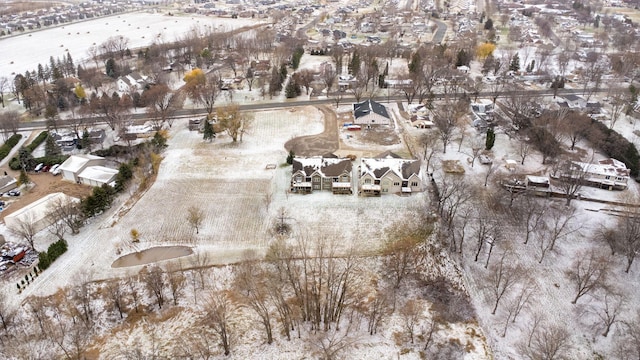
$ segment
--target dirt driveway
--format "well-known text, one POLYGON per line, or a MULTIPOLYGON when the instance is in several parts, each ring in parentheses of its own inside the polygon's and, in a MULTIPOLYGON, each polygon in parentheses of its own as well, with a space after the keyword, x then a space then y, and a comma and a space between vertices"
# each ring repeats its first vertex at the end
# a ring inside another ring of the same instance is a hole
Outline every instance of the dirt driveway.
POLYGON ((324 105, 315 107, 322 112, 324 119, 324 131, 320 134, 305 136, 294 138, 286 142, 284 146, 287 151, 293 150, 294 154, 300 156, 316 156, 334 152, 339 149, 337 118, 335 112, 329 106, 324 105))
MULTIPOLYGON (((80 185, 70 182, 62 180, 62 176, 54 176, 48 173, 41 173, 37 174, 29 174, 30 179, 35 185, 30 190, 22 192, 21 196, 17 197, 4 197, 1 199, 9 204, 0 214, 0 220, 4 220, 4 217, 39 199, 48 194, 56 192, 62 192, 72 197, 81 198, 86 196, 91 193, 92 187, 85 185, 80 185)), ((18 172, 12 171, 7 168, 0 168, 0 173, 4 174, 4 170, 10 175, 17 177, 19 176, 18 172)))

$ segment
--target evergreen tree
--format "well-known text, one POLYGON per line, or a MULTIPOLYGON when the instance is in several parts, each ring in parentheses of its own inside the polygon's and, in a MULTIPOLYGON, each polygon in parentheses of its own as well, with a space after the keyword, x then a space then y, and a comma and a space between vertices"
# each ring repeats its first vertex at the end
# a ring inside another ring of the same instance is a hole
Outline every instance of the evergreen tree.
POLYGON ((516 53, 513 57, 510 63, 509 68, 510 71, 518 72, 520 69, 520 59, 518 53, 516 53))
POLYGON ((36 164, 35 160, 30 152, 25 147, 21 147, 18 152, 18 159, 20 163, 21 168, 26 171, 30 171, 34 169, 36 165, 36 164))
POLYGON ((355 76, 360 72, 361 62, 360 57, 357 51, 354 51, 350 62, 348 66, 348 69, 349 73, 355 76))
POLYGON ((18 186, 29 184, 30 180, 27 173, 24 169, 21 169, 20 172, 18 180, 18 186))
POLYGON ((90 135, 87 129, 85 128, 83 132, 82 137, 80 141, 80 145, 82 149, 88 149, 90 152, 91 150, 91 144, 90 135))
POLYGON ((488 18, 484 25, 484 29, 487 30, 492 30, 493 28, 493 22, 491 18, 488 18))
POLYGON ((282 89, 282 85, 287 77, 288 74, 287 69, 285 63, 281 64, 279 72, 280 76, 280 89, 282 89))
POLYGON ((52 136, 47 136, 45 143, 45 155, 46 157, 55 156, 61 155, 62 152, 60 147, 52 136))
POLYGON ((300 86, 297 83, 293 77, 292 78, 287 85, 285 91, 285 97, 288 98, 294 98, 300 94, 301 92, 300 86))
POLYGON ((203 134, 203 139, 208 141, 212 141, 215 137, 215 133, 214 129, 212 125, 209 121, 208 119, 205 119, 203 134))
POLYGON ((293 159, 295 158, 295 154, 293 150, 290 150, 286 160, 286 163, 290 165, 293 163, 293 159))
POLYGON ((116 62, 113 58, 109 58, 106 63, 105 66, 105 71, 108 77, 114 78, 114 79, 118 77, 117 66, 116 62))
POLYGON ((411 61, 408 65, 408 69, 410 74, 415 74, 420 70, 421 66, 421 60, 420 56, 418 52, 415 52, 412 57, 411 61))
POLYGON ((490 150, 493 148, 495 141, 495 134, 493 129, 489 128, 487 131, 486 136, 485 150, 490 150))

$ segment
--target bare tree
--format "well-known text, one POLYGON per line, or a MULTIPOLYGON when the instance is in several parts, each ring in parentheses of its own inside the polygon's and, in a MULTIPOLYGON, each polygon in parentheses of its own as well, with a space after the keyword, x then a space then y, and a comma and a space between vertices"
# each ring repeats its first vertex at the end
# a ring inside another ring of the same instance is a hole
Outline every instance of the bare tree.
POLYGON ((212 329, 217 335, 224 352, 224 356, 228 356, 231 352, 231 344, 233 333, 231 326, 231 321, 236 312, 236 308, 230 298, 230 294, 223 291, 212 291, 209 296, 207 302, 206 313, 203 319, 203 325, 212 329))
POLYGON ((446 153, 447 146, 452 139, 459 118, 466 109, 464 109, 464 103, 459 101, 454 103, 449 99, 445 99, 445 104, 441 105, 437 111, 434 111, 434 122, 439 134, 440 139, 443 144, 443 153, 446 153))
POLYGON ((523 165, 531 150, 531 146, 528 141, 522 140, 521 139, 519 146, 519 151, 518 153, 520 157, 521 161, 521 165, 523 165))
POLYGON ((172 118, 173 114, 178 110, 182 108, 184 101, 182 94, 173 91, 165 84, 157 84, 152 87, 143 94, 146 102, 148 115, 154 118, 156 123, 156 130, 159 130, 165 122, 171 127, 173 119, 172 118))
POLYGON ((8 90, 10 81, 7 77, 3 76, 1 77, 0 78, 0 103, 2 104, 2 108, 5 108, 5 91, 8 90))
POLYGON ((405 277, 414 272, 421 262, 424 256, 420 246, 426 239, 431 231, 431 227, 426 227, 419 222, 417 226, 414 222, 401 222, 393 225, 387 235, 387 240, 384 246, 383 253, 384 257, 383 262, 387 274, 391 277, 393 286, 397 289, 405 277))
POLYGON ((533 335, 530 347, 524 348, 524 355, 529 359, 534 360, 543 359, 550 360, 563 359, 570 346, 570 335, 566 328, 559 324, 553 324, 551 325, 543 325, 542 327, 538 327, 533 335))
POLYGON ((17 218, 17 227, 11 229, 15 234, 26 241, 31 248, 35 250, 34 243, 35 235, 37 234, 38 230, 36 221, 31 213, 26 213, 24 217, 20 218, 17 218))
POLYGON ((537 232, 547 225, 544 220, 548 207, 540 203, 540 200, 531 195, 527 194, 523 199, 519 206, 518 210, 522 213, 522 226, 525 231, 525 239, 524 244, 527 244, 531 237, 531 235, 537 232))
POLYGON ((147 290, 151 295, 155 297, 157 305, 161 309, 165 299, 165 283, 163 271, 160 267, 156 265, 152 265, 143 273, 142 278, 144 280, 147 290))
POLYGON ((120 319, 123 319, 123 314, 126 310, 124 301, 123 284, 120 280, 116 279, 105 283, 105 296, 112 305, 118 312, 120 319))
POLYGON ((14 110, 6 111, 0 114, 0 129, 2 133, 4 141, 14 134, 16 134, 19 128, 20 122, 20 116, 18 112, 14 110))
POLYGON ((199 229, 202 224, 205 215, 203 210, 200 208, 196 206, 192 206, 188 208, 187 213, 187 220, 190 225, 196 230, 196 234, 199 234, 199 229))
POLYGON ((133 304, 134 311, 137 313, 139 312, 139 305, 141 296, 138 292, 138 285, 140 277, 138 276, 129 276, 125 282, 128 288, 128 294, 133 304))
POLYGON ((0 321, 2 325, 2 329, 4 330, 5 336, 10 336, 10 329, 13 325, 13 321, 16 315, 16 311, 10 306, 6 292, 0 292, 0 321))
POLYGON ((623 296, 609 291, 605 291, 604 300, 600 307, 597 310, 597 315, 603 323, 604 329, 602 336, 607 337, 610 331, 612 326, 616 323, 620 321, 619 317, 622 310, 623 310, 624 300, 623 296))
POLYGON ((575 287, 576 294, 571 303, 576 304, 579 298, 605 285, 608 269, 608 262, 606 258, 597 254, 593 249, 588 252, 583 252, 578 255, 570 268, 567 272, 567 275, 575 287))
POLYGON ((561 162, 559 170, 560 171, 559 180, 559 186, 565 194, 566 198, 566 206, 569 206, 571 201, 576 195, 582 187, 589 171, 589 165, 585 163, 577 163, 568 159, 561 162))
MULTIPOLYGON (((79 202, 73 200, 67 197, 62 198, 57 198, 48 206, 47 219, 54 224, 62 224, 63 227, 67 227, 71 230, 72 234, 78 234, 83 224, 84 219, 79 202)), ((56 233, 61 239, 65 229, 56 229, 56 233)), ((58 228, 59 225, 55 225, 54 228, 58 228)))
POLYGON ((432 132, 428 132, 421 136, 421 143, 424 148, 423 158, 426 162, 426 168, 427 172, 431 173, 430 169, 431 161, 436 150, 436 146, 438 141, 438 135, 432 132))
POLYGON ((168 285, 172 298, 174 306, 178 306, 178 298, 184 290, 185 277, 182 269, 179 262, 177 263, 170 263, 166 268, 166 272, 168 285))
POLYGON ((252 252, 243 254, 244 261, 238 266, 234 279, 234 283, 236 291, 259 318, 261 324, 264 328, 267 340, 267 344, 271 344, 273 340, 271 320, 270 305, 268 293, 271 289, 266 286, 265 275, 261 265, 256 259, 256 254, 252 252))
POLYGON ((388 296, 388 292, 384 290, 376 289, 375 293, 367 299, 364 305, 365 309, 365 315, 367 319, 368 325, 367 325, 369 334, 372 335, 376 334, 379 326, 384 317, 390 313, 389 301, 388 296))
POLYGON ((492 291, 494 299, 494 306, 491 313, 493 316, 497 309, 500 301, 503 297, 514 285, 518 283, 522 275, 522 269, 518 267, 513 267, 507 264, 507 252, 504 252, 498 264, 493 265, 490 270, 491 291, 492 291))
POLYGON ((505 319, 505 324, 503 330, 502 337, 506 337, 507 328, 510 323, 515 323, 517 317, 525 307, 529 304, 531 297, 536 291, 537 287, 533 281, 530 277, 526 277, 526 278, 522 283, 518 292, 515 297, 508 301, 507 306, 507 315, 505 319))
POLYGON ((409 337, 412 345, 414 343, 414 336, 416 328, 418 325, 419 321, 423 316, 423 306, 418 301, 414 299, 409 299, 400 310, 400 314, 403 320, 403 326, 406 332, 409 337))

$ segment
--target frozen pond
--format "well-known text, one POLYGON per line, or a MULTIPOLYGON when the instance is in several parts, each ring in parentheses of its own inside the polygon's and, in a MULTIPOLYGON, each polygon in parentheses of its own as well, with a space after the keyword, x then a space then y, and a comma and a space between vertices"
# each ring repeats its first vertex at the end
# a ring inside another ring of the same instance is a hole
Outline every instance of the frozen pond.
POLYGON ((132 266, 143 265, 160 261, 167 260, 190 255, 194 253, 191 248, 186 246, 166 246, 164 247, 156 247, 129 254, 123 256, 115 260, 112 265, 112 268, 128 267, 132 266))
POLYGON ((87 51, 93 45, 98 46, 111 36, 123 36, 129 38, 129 49, 147 46, 155 42, 169 42, 179 39, 186 33, 196 29, 203 33, 210 30, 229 30, 258 23, 258 21, 250 19, 237 19, 199 16, 194 14, 170 16, 159 13, 135 12, 90 20, 33 32, 0 40, 0 77, 14 78, 16 74, 37 69, 38 62, 44 65, 49 64, 49 57, 61 58, 69 53, 77 66, 88 58, 87 51))

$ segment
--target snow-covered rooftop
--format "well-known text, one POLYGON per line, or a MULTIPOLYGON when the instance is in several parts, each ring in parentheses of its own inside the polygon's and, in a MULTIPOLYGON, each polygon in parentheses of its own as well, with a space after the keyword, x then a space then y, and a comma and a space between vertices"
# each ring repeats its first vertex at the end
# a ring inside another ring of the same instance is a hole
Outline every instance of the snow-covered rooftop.
POLYGON ((112 182, 118 173, 118 170, 102 166, 90 166, 83 170, 77 177, 82 178, 105 184, 112 182))
POLYGON ((94 160, 99 160, 104 158, 98 156, 87 154, 82 154, 78 155, 72 155, 64 162, 60 165, 59 169, 62 171, 69 171, 74 173, 78 171, 84 167, 89 161, 94 160))

